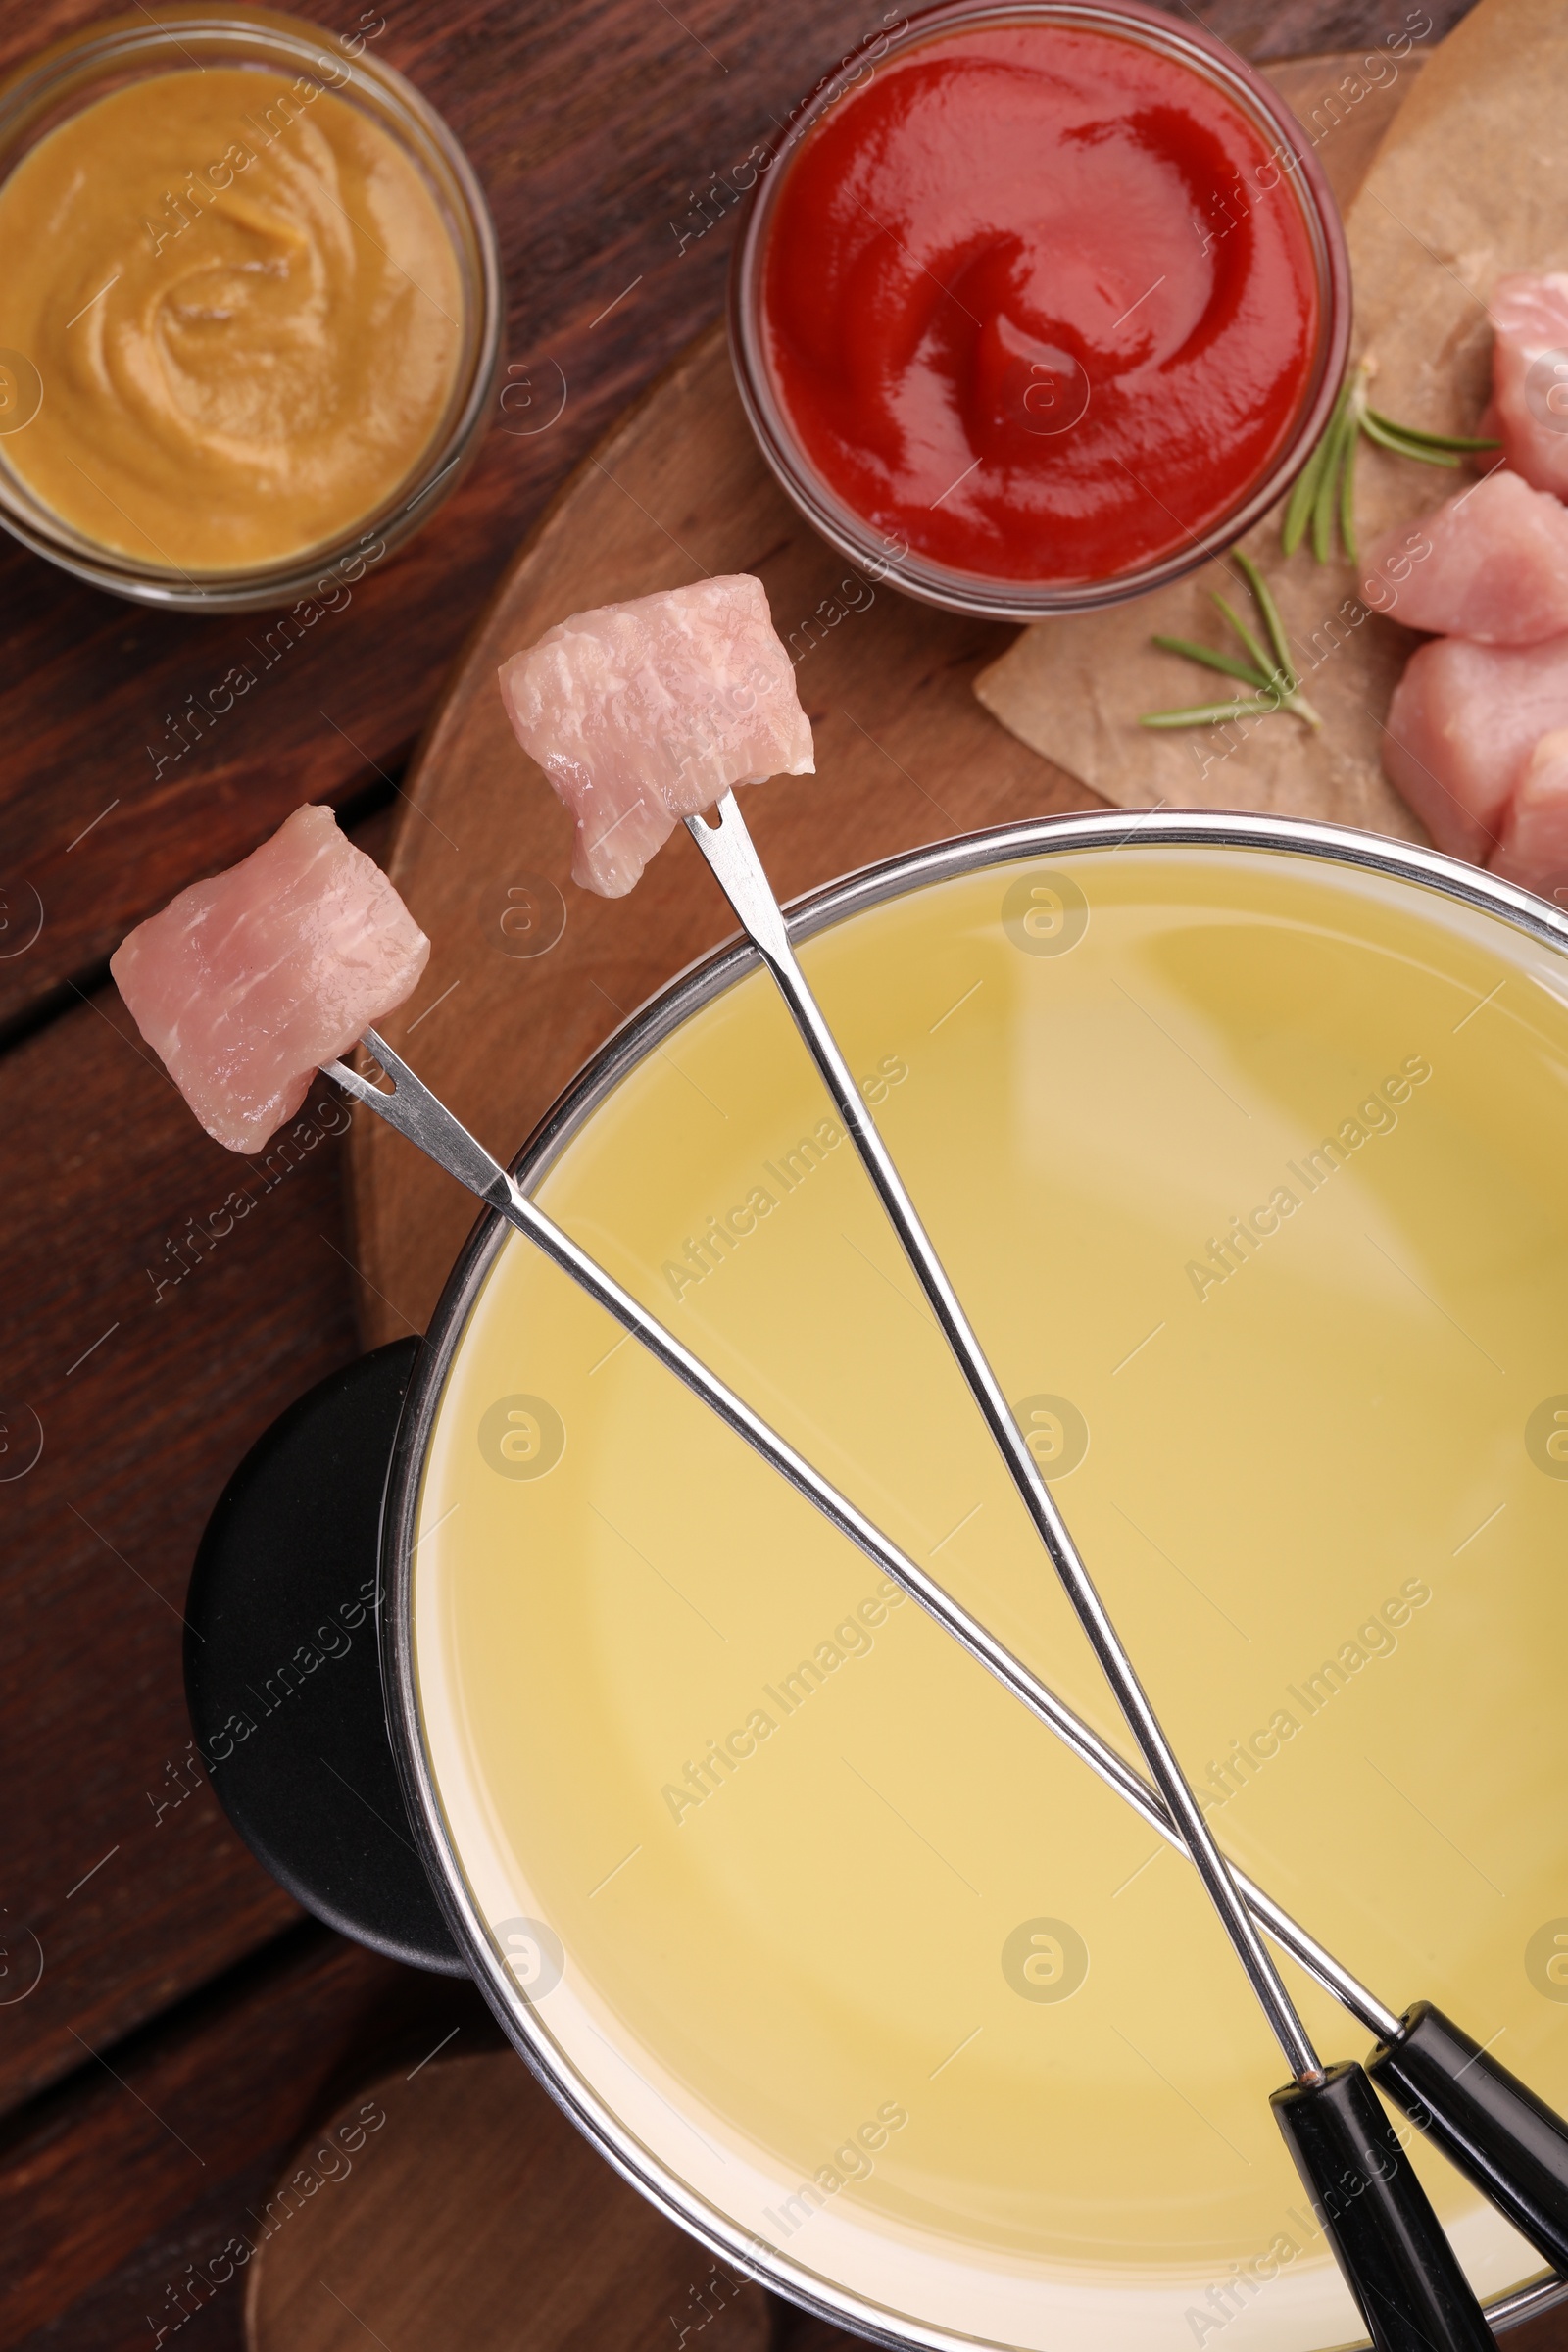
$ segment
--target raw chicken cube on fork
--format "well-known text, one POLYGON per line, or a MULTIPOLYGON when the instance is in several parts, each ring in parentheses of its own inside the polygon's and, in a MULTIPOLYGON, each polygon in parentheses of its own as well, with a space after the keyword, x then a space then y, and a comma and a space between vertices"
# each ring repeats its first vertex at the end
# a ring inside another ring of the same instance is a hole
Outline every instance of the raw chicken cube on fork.
POLYGON ((411 995, 425 967, 431 945, 379 866, 342 835, 331 808, 304 805, 266 843, 232 868, 183 890, 165 909, 134 928, 111 959, 111 970, 128 1010, 207 1131, 235 1152, 256 1152, 300 1106, 319 1065, 332 1060, 411 995))
POLYGON ((498 672, 503 699, 517 739, 543 769, 576 824, 571 874, 579 884, 611 898, 626 895, 677 822, 711 806, 735 784, 815 772, 810 725, 800 703, 790 656, 774 630, 764 590, 753 575, 728 575, 578 613, 551 628, 531 649, 511 658, 498 672))

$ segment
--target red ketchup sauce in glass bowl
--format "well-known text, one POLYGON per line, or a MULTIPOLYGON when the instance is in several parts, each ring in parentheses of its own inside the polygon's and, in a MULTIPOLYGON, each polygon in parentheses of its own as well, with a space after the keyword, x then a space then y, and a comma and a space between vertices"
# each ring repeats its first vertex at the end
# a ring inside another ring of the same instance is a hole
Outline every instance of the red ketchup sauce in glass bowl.
POLYGON ((860 567, 939 606, 1019 620, 1113 603, 1174 578, 1239 538, 1286 490, 1326 423, 1344 371, 1349 329, 1349 272, 1334 202, 1285 103, 1224 45, 1129 0, 1095 7, 1013 0, 948 0, 861 46, 789 120, 760 182, 731 279, 731 339, 740 390, 765 458, 808 518, 860 567))

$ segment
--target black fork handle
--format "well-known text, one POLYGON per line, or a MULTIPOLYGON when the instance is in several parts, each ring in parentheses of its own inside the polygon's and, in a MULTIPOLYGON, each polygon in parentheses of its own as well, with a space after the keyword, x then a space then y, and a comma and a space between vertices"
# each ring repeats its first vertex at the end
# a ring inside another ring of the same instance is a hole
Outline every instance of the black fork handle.
POLYGON ((1379 2352, 1495 2352, 1491 2330, 1429 2200, 1363 2070, 1357 2063, 1331 2066, 1316 2084, 1293 2084, 1273 2094, 1273 2109, 1316 2214, 1379 2352))
POLYGON ((1377 2047, 1367 2062, 1369 2077, 1419 2126, 1561 2274, 1568 2277, 1568 2127, 1549 2107, 1431 2003, 1420 2001, 1404 2015, 1399 2034, 1377 2047))

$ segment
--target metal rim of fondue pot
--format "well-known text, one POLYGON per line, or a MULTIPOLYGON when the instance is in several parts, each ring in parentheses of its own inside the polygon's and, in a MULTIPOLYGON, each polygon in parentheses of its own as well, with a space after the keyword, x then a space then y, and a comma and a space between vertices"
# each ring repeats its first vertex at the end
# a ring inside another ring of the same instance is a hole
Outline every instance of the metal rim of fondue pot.
MULTIPOLYGON (((447 1834, 420 1726, 413 1624, 413 1544, 425 1457, 446 1378, 480 1290, 512 1229, 489 1210, 477 1224, 447 1284, 406 1403, 393 1459, 383 1530, 383 1670, 394 1746, 425 1865, 458 1945, 508 2034, 554 2096, 622 2175, 711 2249, 826 2316, 894 2344, 919 2339, 889 2328, 889 2316, 806 2271, 780 2250, 764 2250, 655 2160, 549 2042, 474 1907, 447 1834)), ((1291 852, 1427 886, 1495 915, 1568 953, 1568 918, 1535 896, 1433 852, 1362 833, 1294 820, 1241 815, 1106 812, 1031 822, 950 841, 888 860, 814 893, 789 912, 789 929, 796 945, 853 915, 930 884, 1042 853, 1060 859, 1078 851, 1125 845, 1216 846, 1291 852)), ((514 1167, 518 1181, 531 1192, 620 1082, 684 1021, 760 964, 748 943, 722 949, 674 980, 604 1046, 555 1106, 514 1167)), ((1568 2289, 1552 2280, 1522 2289, 1490 2308, 1494 2326, 1520 2319, 1568 2289)), ((945 2331, 931 2330, 924 2341, 948 2343, 945 2331)))

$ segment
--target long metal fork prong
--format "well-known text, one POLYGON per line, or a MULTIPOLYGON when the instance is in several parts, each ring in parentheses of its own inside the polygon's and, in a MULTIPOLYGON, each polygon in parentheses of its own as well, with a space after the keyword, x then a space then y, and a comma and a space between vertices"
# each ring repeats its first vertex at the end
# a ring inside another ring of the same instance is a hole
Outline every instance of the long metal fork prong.
POLYGON ((687 817, 689 830, 773 977, 826 1086, 1070 1601, 1262 2008, 1298 2083, 1316 2083, 1323 2075, 1314 2047, 1215 1840, 1152 1706, 952 1284, 793 952, 786 924, 732 792, 720 798, 716 820, 687 817))
MULTIPOLYGON (((363 1043, 393 1084, 388 1092, 340 1061, 324 1065, 327 1074, 525 1235, 918 1604, 1178 1852, 1189 1849, 1155 1789, 939 1583, 906 1554, 538 1207, 502 1167, 374 1031, 367 1030, 363 1043)), ((1400 2020, 1255 1883, 1237 1870, 1235 1879, 1250 1909, 1284 1950, 1372 2032, 1385 2039, 1398 2031, 1400 2020)))

